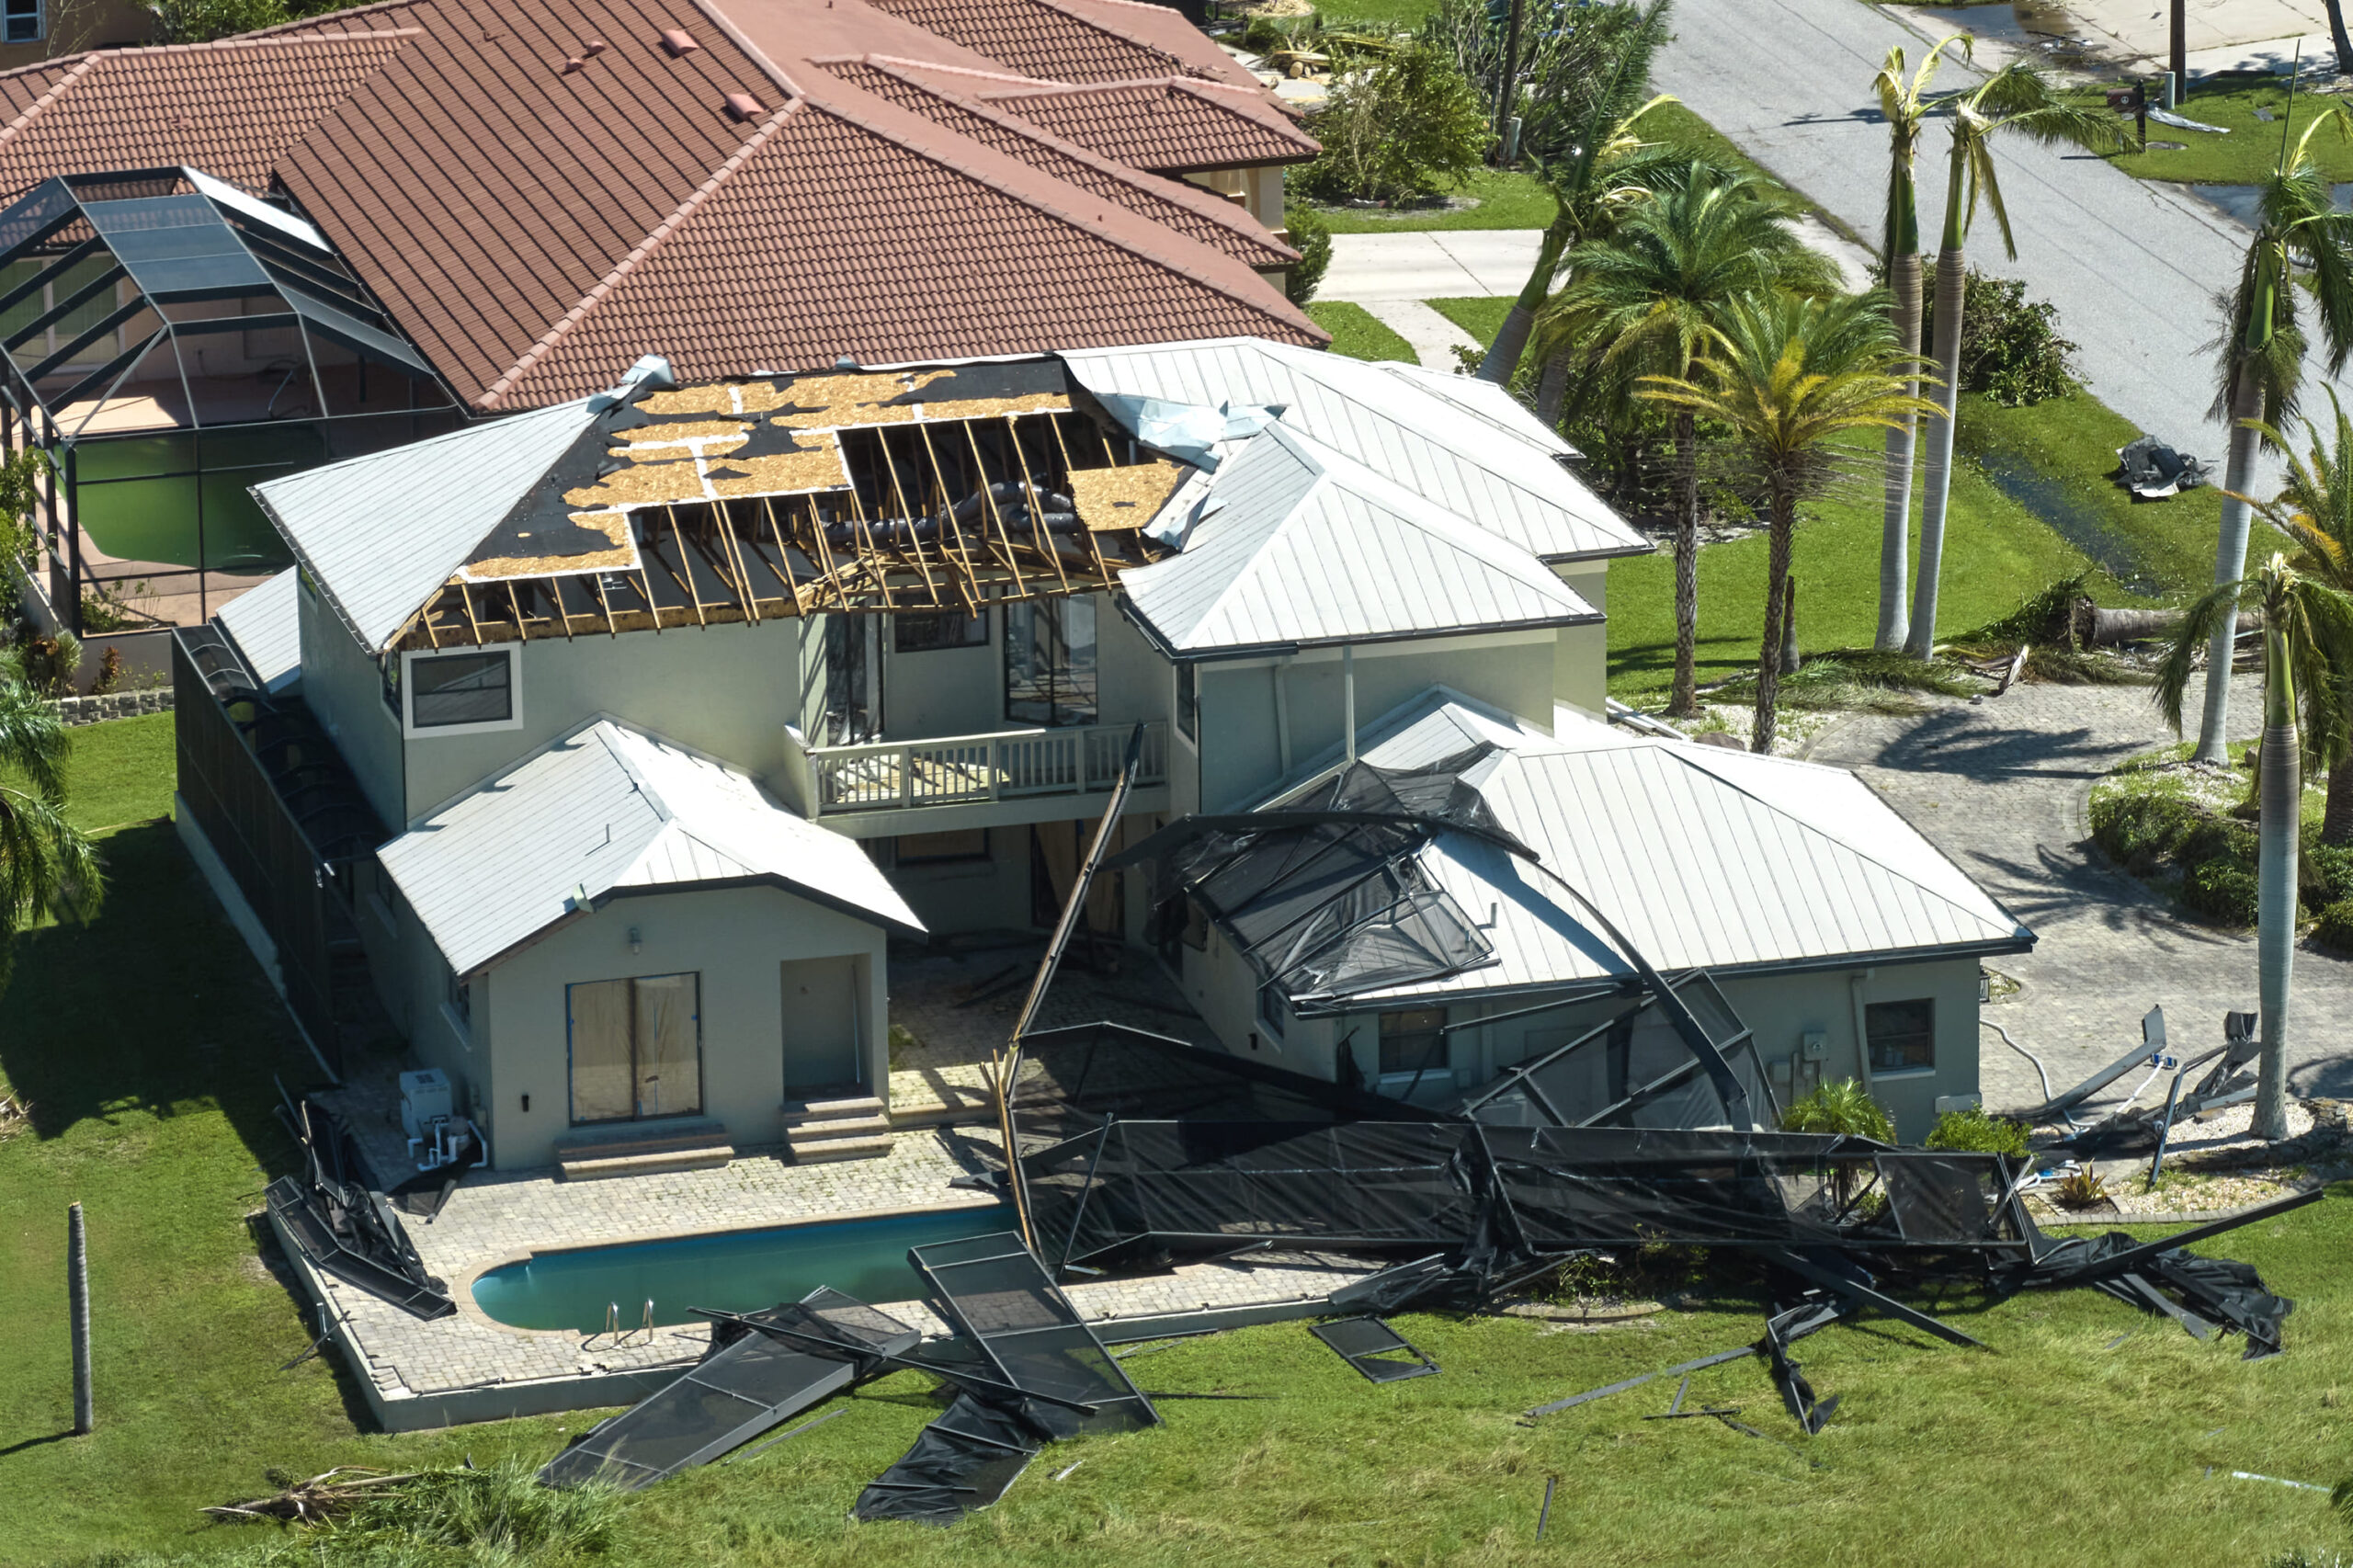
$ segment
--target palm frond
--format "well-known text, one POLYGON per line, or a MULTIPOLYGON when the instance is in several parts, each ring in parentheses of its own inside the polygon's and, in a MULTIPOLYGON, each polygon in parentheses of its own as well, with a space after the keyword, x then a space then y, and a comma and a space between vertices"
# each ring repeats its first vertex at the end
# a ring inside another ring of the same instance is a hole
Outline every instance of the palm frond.
POLYGON ((2227 617, 2234 619, 2243 597, 2253 586, 2245 579, 2217 585, 2191 604, 2175 630, 2158 670, 2153 698, 2165 723, 2178 734, 2183 728, 2183 697, 2195 673, 2197 658, 2204 652, 2215 630, 2227 617))

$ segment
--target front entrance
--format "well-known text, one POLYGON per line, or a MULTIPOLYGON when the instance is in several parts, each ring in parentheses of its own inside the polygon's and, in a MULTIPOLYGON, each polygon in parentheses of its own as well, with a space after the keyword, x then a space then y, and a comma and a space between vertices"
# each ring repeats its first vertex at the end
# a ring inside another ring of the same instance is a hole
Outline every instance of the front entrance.
POLYGON ((699 973, 688 972, 569 984, 567 988, 571 1119, 574 1125, 696 1114, 701 1110, 699 1059, 699 973))
POLYGON ((781 964, 784 1074, 788 1099, 808 1098, 819 1092, 862 1089, 866 1074, 860 1036, 859 963, 852 957, 783 961, 781 964))

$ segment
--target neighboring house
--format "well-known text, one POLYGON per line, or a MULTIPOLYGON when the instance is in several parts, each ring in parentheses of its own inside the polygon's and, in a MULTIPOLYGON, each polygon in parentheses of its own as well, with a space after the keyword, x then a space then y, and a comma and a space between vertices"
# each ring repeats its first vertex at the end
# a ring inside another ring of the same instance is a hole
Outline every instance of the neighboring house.
POLYGON ((51 569, 40 587, 59 619, 161 654, 157 625, 195 624, 288 560, 244 493, 261 479, 589 394, 612 383, 650 341, 690 381, 801 369, 1245 334, 1311 345, 1325 336, 1286 296, 1281 169, 1317 150, 1275 97, 1173 10, 1120 0, 391 0, 210 45, 85 51, 1 73, 0 228, 0 441, 49 449, 59 470, 41 523, 51 569), (198 251, 132 233, 167 206, 207 232, 198 251), (197 256, 226 258, 193 281, 197 256))
MULTIPOLYGON (((678 385, 656 358, 608 392, 261 484, 256 493, 301 568, 181 644, 182 823, 256 911, 293 899, 325 937, 262 916, 298 1017, 331 1056, 335 954, 361 953, 416 1056, 452 1074, 501 1166, 596 1161, 670 1135, 838 1154, 885 1138, 890 937, 1052 925, 1139 726, 1139 773, 1116 842, 1150 858, 1153 830, 1206 812, 1231 833, 1329 781, 1449 764, 1434 786, 1477 813, 1486 839, 1415 833, 1362 860, 1349 930, 1439 933, 1340 984, 1308 951, 1142 860, 1106 874, 1086 907, 1098 936, 1156 948, 1228 1047, 1415 1093, 1469 1087, 1621 1006, 1634 971, 1564 887, 1593 899, 1663 971, 1711 970, 1784 1093, 1827 1074, 1873 1077, 1908 1131, 1976 1085, 1976 961, 2032 938, 1847 774, 1620 735, 1602 723, 1607 563, 1650 549, 1575 476, 1571 451, 1498 387, 1262 340, 1232 340, 678 385), (313 820, 336 842, 301 856, 313 820)), ((1313 881, 1284 889, 1302 912, 1335 903, 1313 881)))

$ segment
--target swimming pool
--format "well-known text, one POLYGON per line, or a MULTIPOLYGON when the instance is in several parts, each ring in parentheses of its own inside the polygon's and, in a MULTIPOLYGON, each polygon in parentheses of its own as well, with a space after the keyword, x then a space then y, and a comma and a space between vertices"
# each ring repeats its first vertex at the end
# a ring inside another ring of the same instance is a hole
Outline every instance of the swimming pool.
POLYGON ((924 1295, 924 1285, 906 1259, 907 1248, 1014 1229, 1011 1208, 991 1204, 861 1220, 825 1222, 546 1253, 483 1273, 472 1286, 474 1302, 494 1320, 519 1329, 595 1331, 604 1326, 608 1303, 617 1304, 624 1328, 639 1326, 645 1300, 654 1301, 654 1322, 665 1325, 696 1321, 690 1306, 747 1312, 798 1299, 824 1284, 871 1303, 907 1301, 924 1295))

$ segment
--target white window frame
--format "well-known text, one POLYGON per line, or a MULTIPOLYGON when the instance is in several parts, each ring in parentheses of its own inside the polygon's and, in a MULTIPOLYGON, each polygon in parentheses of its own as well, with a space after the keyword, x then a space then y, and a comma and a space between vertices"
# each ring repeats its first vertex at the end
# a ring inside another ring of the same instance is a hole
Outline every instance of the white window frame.
POLYGON ((404 651, 401 655, 401 722, 404 739, 432 739, 520 730, 524 723, 524 699, 517 647, 511 644, 478 648, 404 651), (416 726, 414 722, 415 682, 412 668, 418 660, 494 654, 504 657, 508 665, 509 716, 504 720, 459 724, 416 726))

